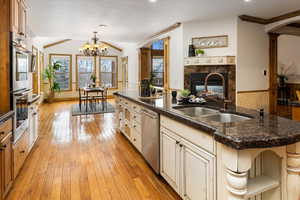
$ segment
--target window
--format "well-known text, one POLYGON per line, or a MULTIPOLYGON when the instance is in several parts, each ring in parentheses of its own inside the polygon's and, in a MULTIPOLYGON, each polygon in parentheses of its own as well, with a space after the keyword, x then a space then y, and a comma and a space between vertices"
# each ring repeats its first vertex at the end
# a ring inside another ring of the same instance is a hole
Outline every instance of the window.
POLYGON ((163 87, 164 81, 163 82, 164 72, 164 57, 162 56, 154 56, 152 59, 152 83, 154 86, 163 87))
POLYGON ((154 41, 152 44, 152 50, 164 50, 164 41, 162 40, 156 40, 158 41, 154 41))
POLYGON ((116 56, 102 56, 104 57, 100 57, 100 85, 109 88, 117 88, 117 75, 118 57, 116 56))
POLYGON ((151 73, 151 83, 153 86, 160 87, 164 87, 164 40, 157 40, 152 43, 151 50, 151 55, 152 61, 151 59, 152 64, 151 73))
POLYGON ((94 57, 90 57, 78 55, 76 57, 77 79, 77 88, 81 88, 86 87, 91 83, 91 75, 94 74, 95 70, 94 66, 95 64, 95 59, 94 57))
POLYGON ((60 69, 55 72, 56 76, 56 83, 57 81, 59 85, 61 90, 64 91, 72 90, 71 81, 71 73, 72 59, 72 55, 64 54, 50 54, 50 63, 52 64, 56 62, 59 62, 62 66, 60 69))

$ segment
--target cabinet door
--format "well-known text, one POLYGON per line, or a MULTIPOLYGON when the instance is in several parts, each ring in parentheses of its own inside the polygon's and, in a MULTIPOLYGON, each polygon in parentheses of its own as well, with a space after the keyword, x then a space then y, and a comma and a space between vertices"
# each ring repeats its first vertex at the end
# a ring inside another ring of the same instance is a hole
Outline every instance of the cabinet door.
POLYGON ((19 34, 25 36, 26 38, 26 34, 27 18, 27 12, 24 0, 19 0, 18 15, 18 30, 19 34))
POLYGON ((19 15, 19 0, 11 0, 11 31, 15 33, 18 33, 19 27, 18 29, 19 21, 18 23, 19 15))
POLYGON ((32 109, 31 107, 29 114, 29 134, 28 139, 29 137, 28 141, 30 149, 34 141, 34 133, 35 129, 34 131, 35 126, 34 123, 34 118, 32 109))
POLYGON ((182 197, 186 200, 215 200, 215 157, 209 153, 202 149, 182 139, 181 144, 181 174, 182 186, 181 191, 182 197))
POLYGON ((175 191, 179 192, 180 173, 179 169, 180 163, 180 156, 179 137, 169 131, 165 129, 161 129, 160 134, 161 139, 160 142, 160 156, 161 170, 161 174, 166 180, 173 188, 175 191))
POLYGON ((1 189, 3 197, 7 194, 11 186, 13 179, 13 165, 12 148, 12 144, 11 140, 12 134, 10 133, 1 141, 1 145, 0 149, 1 155, 1 180, 2 184, 1 189))
POLYGON ((39 122, 38 118, 39 118, 38 110, 37 107, 34 114, 33 112, 34 124, 34 143, 36 141, 38 137, 38 132, 39 134, 38 130, 39 122))

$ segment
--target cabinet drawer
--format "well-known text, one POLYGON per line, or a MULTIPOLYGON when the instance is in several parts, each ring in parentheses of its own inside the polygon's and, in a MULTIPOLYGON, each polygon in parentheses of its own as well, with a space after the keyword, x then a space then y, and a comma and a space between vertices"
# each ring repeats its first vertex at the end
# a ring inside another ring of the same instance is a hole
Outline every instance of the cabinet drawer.
POLYGON ((132 128, 139 133, 141 133, 142 129, 141 128, 141 124, 139 122, 135 121, 133 121, 132 124, 132 128))
POLYGON ((140 113, 141 109, 141 107, 136 104, 132 103, 132 110, 135 112, 140 113))
POLYGON ((141 134, 137 131, 134 129, 133 128, 132 135, 132 142, 133 144, 138 150, 139 151, 141 152, 142 147, 141 140, 141 134))
POLYGON ((130 102, 126 100, 123 100, 123 105, 126 107, 130 108, 131 106, 130 102))
POLYGON ((140 114, 133 112, 132 115, 132 119, 139 123, 141 123, 141 114, 140 114))
POLYGON ((213 154, 215 154, 215 142, 213 137, 207 133, 204 132, 190 127, 164 116, 161 116, 161 126, 175 133, 179 136, 209 152, 213 154))
POLYGON ((10 119, 0 124, 0 140, 1 140, 9 134, 12 130, 12 119, 10 119))
POLYGON ((14 176, 15 178, 18 174, 23 165, 24 162, 28 154, 29 146, 29 138, 28 133, 26 130, 23 135, 21 137, 13 147, 14 167, 14 176))

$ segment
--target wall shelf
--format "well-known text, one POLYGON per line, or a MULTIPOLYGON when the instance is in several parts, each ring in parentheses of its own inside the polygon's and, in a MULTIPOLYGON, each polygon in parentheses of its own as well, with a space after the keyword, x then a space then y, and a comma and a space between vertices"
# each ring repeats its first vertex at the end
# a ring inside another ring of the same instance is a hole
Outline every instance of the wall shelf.
POLYGON ((186 57, 184 60, 184 66, 204 66, 215 65, 213 66, 222 65, 235 65, 235 56, 210 56, 206 57, 205 56, 201 57, 186 57))
POLYGON ((253 197, 262 193, 278 187, 280 186, 280 182, 279 181, 267 176, 261 176, 254 178, 250 178, 248 181, 248 191, 246 195, 246 199, 253 197))

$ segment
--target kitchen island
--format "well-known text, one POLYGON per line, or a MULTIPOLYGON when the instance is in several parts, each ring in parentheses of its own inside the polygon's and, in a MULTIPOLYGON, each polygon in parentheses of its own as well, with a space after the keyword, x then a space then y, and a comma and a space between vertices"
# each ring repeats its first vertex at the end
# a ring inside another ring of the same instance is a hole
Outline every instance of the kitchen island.
POLYGON ((115 93, 117 106, 117 112, 118 128, 133 144, 140 152, 141 148, 141 133, 140 112, 144 107, 160 114, 160 173, 179 195, 184 199, 196 200, 200 199, 215 200, 231 199, 298 200, 300 196, 300 123, 272 115, 266 114, 261 118, 257 111, 233 106, 224 111, 220 111, 220 107, 209 104, 195 107, 194 105, 184 106, 178 106, 176 101, 168 93, 157 99, 146 99, 140 98, 137 91, 124 91, 115 93))

